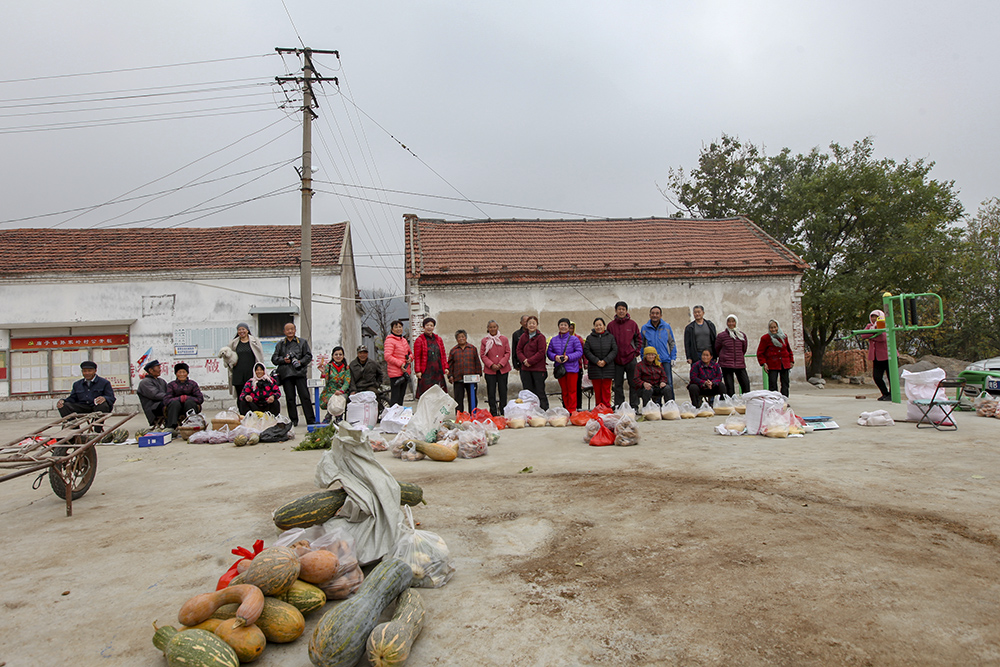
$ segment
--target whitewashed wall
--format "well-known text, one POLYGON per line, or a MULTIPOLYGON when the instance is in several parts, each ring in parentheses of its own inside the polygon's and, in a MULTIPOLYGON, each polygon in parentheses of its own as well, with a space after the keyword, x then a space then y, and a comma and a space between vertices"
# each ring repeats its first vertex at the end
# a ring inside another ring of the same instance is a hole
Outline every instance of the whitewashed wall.
MULTIPOLYGON (((586 337, 596 316, 614 317, 614 303, 622 299, 629 304, 631 317, 641 326, 648 320, 648 309, 655 304, 662 308, 664 318, 672 327, 677 343, 679 365, 674 369, 686 376, 687 371, 683 348, 683 328, 692 320, 691 309, 696 303, 705 306, 706 316, 721 330, 725 328, 727 315, 735 313, 750 342, 748 352, 754 353, 770 319, 777 319, 792 341, 796 363, 792 375, 794 380, 805 380, 803 361, 804 347, 802 331, 799 287, 800 277, 771 278, 684 280, 598 282, 566 284, 433 287, 424 285, 411 288, 411 324, 418 330, 425 313, 437 318, 439 331, 450 350, 456 328, 466 329, 472 342, 478 345, 489 319, 497 320, 502 333, 508 336, 517 329, 521 314, 537 314, 540 319, 540 328, 547 336, 557 332, 557 320, 565 315, 577 322, 577 333, 586 337)), ((752 360, 747 366, 756 387, 759 383, 759 367, 752 360)))
MULTIPOLYGON (((71 323, 136 320, 128 329, 133 390, 138 382, 138 358, 151 346, 152 356, 167 364, 173 363, 173 333, 176 328, 230 327, 235 336, 236 323, 249 322, 256 333, 256 319, 249 313, 253 307, 299 306, 299 277, 297 272, 263 278, 257 270, 242 273, 214 274, 185 273, 182 280, 170 273, 151 274, 143 282, 107 275, 85 282, 68 282, 56 279, 42 279, 0 283, 0 303, 5 304, 0 317, 0 342, 9 349, 10 324, 36 324, 39 329, 71 323)), ((313 274, 313 293, 331 296, 315 296, 313 304, 313 327, 311 345, 317 363, 344 339, 341 300, 341 283, 340 274, 313 274)), ((198 356, 182 358, 192 366, 191 377, 204 386, 222 386, 228 381, 225 366, 214 362, 218 350, 199 350, 198 356)), ((360 322, 346 322, 356 341, 360 328, 360 322)), ((320 374, 314 368, 313 378, 320 374)))

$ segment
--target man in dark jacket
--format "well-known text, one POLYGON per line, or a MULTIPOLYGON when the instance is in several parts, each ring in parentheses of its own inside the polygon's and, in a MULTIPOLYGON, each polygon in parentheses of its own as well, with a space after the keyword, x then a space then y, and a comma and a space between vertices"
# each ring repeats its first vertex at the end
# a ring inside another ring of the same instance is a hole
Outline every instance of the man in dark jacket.
POLYGON ((349 365, 351 379, 349 389, 349 395, 364 391, 369 391, 375 394, 377 399, 379 415, 383 412, 384 406, 380 390, 384 380, 383 370, 378 362, 370 360, 367 346, 361 344, 357 349, 357 356, 349 365))
POLYGON ((298 416, 295 396, 297 391, 308 425, 315 423, 315 417, 306 379, 309 366, 312 360, 311 351, 307 340, 296 337, 296 327, 292 322, 284 326, 285 338, 277 343, 272 358, 285 393, 289 419, 294 426, 298 426, 298 416))
POLYGON ((516 353, 518 342, 521 336, 527 332, 526 325, 527 315, 522 315, 520 319, 520 328, 511 335, 510 340, 510 347, 512 351, 511 358, 511 362, 513 369, 518 370, 521 379, 522 387, 526 386, 522 371, 522 365, 516 353))
MULTIPOLYGON (((107 379, 97 376, 97 363, 87 360, 80 364, 81 372, 84 377, 73 384, 70 395, 55 404, 61 417, 65 417, 73 413, 111 412, 116 398, 110 383, 107 379)), ((102 427, 96 427, 94 431, 99 431, 102 427)))
POLYGON ((693 309, 694 320, 685 327, 684 338, 685 352, 688 363, 692 365, 701 358, 701 350, 709 349, 715 358, 716 327, 714 323, 704 318, 704 307, 697 304, 693 309))
POLYGON ((149 425, 154 425, 158 419, 164 417, 164 407, 163 402, 167 392, 167 382, 160 377, 162 372, 161 363, 157 360, 152 360, 143 367, 147 375, 139 383, 137 389, 140 404, 149 425))
POLYGON ((625 401, 624 389, 627 384, 629 388, 629 403, 637 412, 639 407, 640 395, 632 386, 631 381, 635 374, 637 359, 641 354, 642 344, 642 338, 639 327, 629 316, 627 302, 619 301, 615 306, 616 317, 608 324, 607 329, 615 338, 618 350, 615 362, 613 386, 615 409, 625 401))

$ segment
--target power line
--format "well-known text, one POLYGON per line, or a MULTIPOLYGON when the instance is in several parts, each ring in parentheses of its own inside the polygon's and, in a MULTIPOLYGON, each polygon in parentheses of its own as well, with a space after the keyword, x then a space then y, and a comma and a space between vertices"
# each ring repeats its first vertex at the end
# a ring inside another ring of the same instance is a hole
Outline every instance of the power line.
MULTIPOLYGON (((389 193, 465 202, 470 201, 463 198, 406 191, 343 183, 314 179, 318 183, 324 183, 330 185, 363 189, 379 190, 389 193)), ((610 216, 575 213, 557 210, 478 200, 471 200, 472 202, 480 204, 549 213, 585 218, 608 219, 610 216)), ((404 206, 396 204, 394 206, 404 206)))
MULTIPOLYGON (((122 203, 170 194, 183 190, 224 180, 274 166, 278 164, 286 164, 288 161, 281 161, 219 177, 186 184, 178 187, 138 196, 119 199, 114 203, 122 203)), ((91 211, 103 205, 92 206, 94 205, 23 217, 0 221, 0 225, 26 221, 84 211, 91 211)))
POLYGON ((106 127, 112 126, 154 122, 233 115, 239 114, 256 113, 273 109, 270 103, 260 105, 245 105, 245 107, 232 107, 227 111, 200 113, 198 112, 210 110, 198 110, 169 117, 153 117, 158 115, 145 116, 130 120, 117 120, 109 122, 94 121, 90 122, 67 123, 33 126, 23 126, 0 129, 0 134, 17 134, 38 132, 106 127), (265 106, 268 108, 244 108, 265 106))
MULTIPOLYGON (((390 204, 408 210, 413 210, 465 220, 474 220, 475 218, 469 216, 429 209, 412 206, 397 204, 390 204)), ((365 198, 360 196, 324 190, 317 188, 314 190, 320 193, 331 194, 340 197, 345 197, 351 199, 355 199, 363 201, 378 201, 365 198)))
MULTIPOLYGON (((245 85, 222 87, 188 91, 179 91, 171 93, 158 93, 143 95, 124 96, 104 98, 97 98, 90 100, 69 100, 41 103, 6 105, 0 105, 0 109, 21 109, 25 108, 34 109, 38 107, 62 105, 80 105, 95 102, 124 100, 201 93, 212 93, 227 90, 235 90, 259 87, 261 84, 245 85)), ((178 100, 169 100, 139 104, 127 105, 123 104, 104 107, 94 107, 75 109, 27 112, 31 114, 44 114, 95 111, 122 108, 127 108, 165 104, 189 103, 213 100, 237 98, 265 94, 269 91, 259 91, 261 92, 222 96, 214 95, 200 99, 178 100)), ((14 116, 20 114, 6 114, 2 117, 14 116)))
MULTIPOLYGON (((6 102, 15 102, 58 99, 72 97, 85 97, 93 95, 118 95, 126 93, 175 89, 180 88, 189 88, 193 86, 219 86, 221 87, 207 89, 203 92, 228 89, 228 84, 255 82, 262 84, 272 85, 273 81, 270 77, 259 77, 254 77, 195 83, 178 84, 159 86, 131 88, 107 91, 79 93, 66 93, 55 95, 51 95, 17 98, 6 98, 6 102)), ((95 101, 105 101, 117 99, 127 99, 124 97, 111 97, 106 99, 82 100, 80 102, 95 101)), ((181 94, 195 91, 186 91, 180 90, 175 94, 181 94)), ((239 87, 252 87, 251 84, 239 87)))
MULTIPOLYGON (((283 121, 285 119, 279 119, 262 128, 247 134, 233 142, 222 147, 184 165, 164 175, 128 191, 108 201, 90 208, 91 210, 115 203, 120 199, 146 187, 169 177, 210 157, 242 142, 243 141, 269 129, 275 125, 283 121)), ((55 225, 57 227, 80 217, 84 213, 80 213, 55 225)))
MULTIPOLYGON (((193 104, 199 102, 204 102, 220 100, 230 100, 245 97, 256 97, 262 95, 272 96, 272 92, 268 90, 263 90, 253 93, 241 93, 237 95, 215 95, 211 97, 189 100, 165 100, 161 102, 141 102, 137 104, 118 104, 106 107, 93 107, 82 109, 54 109, 47 111, 26 111, 19 113, 10 113, 0 114, 0 118, 14 118, 18 116, 45 116, 58 113, 92 113, 96 111, 113 111, 119 109, 131 109, 142 107, 158 106, 165 104, 193 104)), ((25 104, 6 107, 0 106, 0 109, 9 108, 13 109, 38 106, 33 104, 25 104)), ((81 104, 81 102, 70 102, 67 104, 81 104)), ((61 104, 61 102, 52 102, 52 104, 61 104)))
POLYGON ((14 83, 86 76, 90 76, 148 70, 195 65, 234 61, 272 56, 273 52, 261 54, 215 59, 158 65, 146 66, 89 72, 87 72, 22 78, 18 79, 0 80, 0 84, 14 83))
POLYGON ((285 2, 285 0, 281 0, 281 3, 290 22, 294 32, 299 41, 301 46, 306 49, 304 42, 301 37, 285 2))

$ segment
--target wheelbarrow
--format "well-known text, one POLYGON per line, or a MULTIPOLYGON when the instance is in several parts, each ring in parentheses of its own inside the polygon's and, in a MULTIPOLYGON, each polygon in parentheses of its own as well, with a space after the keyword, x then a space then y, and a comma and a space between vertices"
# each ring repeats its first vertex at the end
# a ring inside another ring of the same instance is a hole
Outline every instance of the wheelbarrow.
POLYGON ((37 489, 47 474, 52 491, 66 502, 66 515, 72 517, 72 502, 86 494, 95 479, 97 468, 97 456, 96 445, 139 413, 133 412, 125 415, 114 415, 107 413, 72 414, 52 422, 31 433, 0 447, 0 471, 11 470, 15 471, 0 476, 0 482, 35 473, 41 472, 32 487, 37 489))

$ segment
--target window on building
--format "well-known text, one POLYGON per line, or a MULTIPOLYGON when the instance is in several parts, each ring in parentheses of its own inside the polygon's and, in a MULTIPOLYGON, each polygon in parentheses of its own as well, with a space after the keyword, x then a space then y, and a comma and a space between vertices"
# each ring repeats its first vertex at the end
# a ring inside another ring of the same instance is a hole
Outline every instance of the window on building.
POLYGON ((262 312, 257 314, 259 330, 256 335, 261 338, 276 337, 280 337, 284 336, 284 326, 288 323, 294 323, 294 318, 295 314, 291 312, 281 313, 264 313, 262 312))

